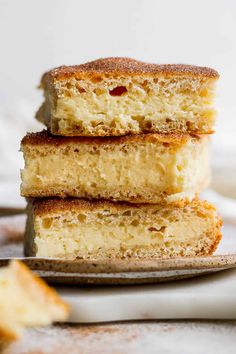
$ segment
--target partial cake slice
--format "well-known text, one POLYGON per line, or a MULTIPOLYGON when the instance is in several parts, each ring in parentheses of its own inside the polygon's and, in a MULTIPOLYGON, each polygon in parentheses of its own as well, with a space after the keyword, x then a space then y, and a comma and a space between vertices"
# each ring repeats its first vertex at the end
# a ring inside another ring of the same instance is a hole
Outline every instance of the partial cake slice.
POLYGON ((106 58, 76 66, 63 66, 52 70, 43 75, 40 86, 44 90, 45 100, 37 114, 37 118, 49 128, 52 134, 67 136, 113 136, 129 134, 154 133, 171 133, 176 132, 187 133, 212 133, 214 129, 215 111, 213 107, 213 102, 215 83, 220 75, 214 70, 209 68, 187 65, 166 65, 150 64, 127 58, 106 58))
POLYGON ((28 218, 25 237, 25 256, 33 256, 72 259, 78 258, 87 259, 103 259, 112 258, 119 259, 138 258, 142 259, 155 258, 165 258, 195 256, 206 256, 212 254, 216 248, 221 238, 221 222, 213 206, 205 201, 195 200, 188 204, 177 207, 168 205, 116 203, 105 201, 88 201, 77 199, 35 199, 30 201, 28 205, 28 218))
POLYGON ((12 340, 18 339, 22 334, 24 328, 28 327, 45 326, 50 324, 54 321, 65 321, 68 316, 68 305, 63 302, 57 294, 55 290, 49 287, 44 281, 37 277, 22 263, 18 261, 11 261, 8 267, 0 268, 0 345, 12 340))
POLYGON ((157 203, 179 201, 185 199, 191 200, 195 195, 208 185, 209 179, 208 136, 194 137, 187 135, 165 135, 151 134, 121 137, 99 138, 72 137, 68 138, 54 136, 45 131, 44 132, 29 134, 23 138, 21 148, 24 154, 25 167, 22 173, 22 181, 21 190, 22 196, 31 197, 57 196, 64 197, 68 196, 84 198, 107 199, 119 201, 157 203))

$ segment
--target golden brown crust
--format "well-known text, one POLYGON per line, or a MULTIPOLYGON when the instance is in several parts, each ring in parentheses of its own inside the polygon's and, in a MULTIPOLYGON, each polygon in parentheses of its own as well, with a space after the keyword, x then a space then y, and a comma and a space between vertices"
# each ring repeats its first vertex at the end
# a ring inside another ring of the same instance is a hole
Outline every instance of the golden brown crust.
POLYGON ((32 146, 41 145, 50 145, 57 146, 66 145, 69 143, 99 145, 113 144, 138 143, 146 142, 153 143, 158 143, 174 145, 181 145, 186 143, 189 139, 193 138, 200 139, 205 137, 200 135, 180 134, 152 134, 130 135, 118 137, 69 137, 57 136, 50 134, 50 132, 45 130, 36 133, 29 133, 23 138, 21 142, 22 146, 27 145, 34 145, 32 146))
POLYGON ((213 254, 214 252, 217 248, 222 238, 222 235, 221 228, 223 224, 223 222, 220 216, 218 214, 218 220, 216 226, 216 232, 215 241, 212 245, 212 246, 209 252, 209 255, 213 254))
MULTIPOLYGON (((158 204, 162 206, 170 205, 178 207, 184 206, 193 200, 192 195, 184 196, 180 196, 179 199, 173 200, 169 200, 170 195, 164 192, 151 195, 142 195, 135 193, 131 194, 130 192, 124 193, 119 193, 116 190, 116 196, 114 196, 109 193, 103 193, 106 195, 92 195, 88 193, 83 193, 76 192, 75 187, 65 191, 65 188, 50 188, 46 189, 45 187, 40 189, 33 189, 35 188, 25 190, 21 188, 21 196, 27 198, 60 198, 64 199, 69 198, 76 198, 85 199, 89 201, 100 200, 102 201, 107 200, 115 203, 119 202, 120 203, 124 202, 130 205, 137 204, 144 204, 148 205, 153 204, 158 204)), ((200 187, 198 192, 203 189, 205 189, 209 184, 208 179, 206 184, 206 182, 200 187)), ((199 194, 195 193, 195 197, 199 194)))
MULTIPOLYGON (((41 216, 55 213, 59 213, 70 210, 71 211, 79 211, 83 210, 92 211, 98 209, 104 209, 108 208, 117 211, 117 210, 126 208, 139 209, 143 207, 155 207, 155 204, 135 203, 131 204, 127 202, 114 202, 107 200, 88 200, 76 198, 59 198, 54 197, 50 198, 28 198, 28 202, 32 205, 33 209, 35 215, 41 216)), ((184 200, 175 203, 173 207, 177 208, 181 208, 189 204, 193 206, 199 206, 205 209, 214 211, 216 210, 214 206, 206 201, 196 198, 190 202, 188 200, 184 200)), ((161 207, 159 203, 157 207, 161 207)))
POLYGON ((2 353, 2 350, 8 346, 11 342, 18 339, 17 335, 11 331, 8 330, 10 329, 5 328, 1 328, 1 323, 0 325, 0 353, 2 353))
POLYGON ((115 77, 120 76, 152 76, 156 77, 161 76, 182 76, 199 77, 217 79, 219 76, 218 72, 211 68, 182 64, 157 64, 147 63, 130 58, 116 57, 112 57, 108 58, 103 58, 80 65, 70 66, 63 66, 50 70, 43 75, 41 82, 43 87, 48 81, 52 81, 68 79, 72 77, 79 79, 82 78, 87 78, 91 79, 96 78, 102 78, 105 76, 111 76, 115 77))
POLYGON ((195 136, 206 135, 210 135, 215 133, 215 130, 211 129, 202 131, 200 129, 198 130, 187 131, 183 132, 184 131, 180 129, 176 130, 176 134, 171 131, 166 130, 166 131, 162 133, 157 133, 158 130, 154 128, 147 129, 143 129, 142 132, 134 132, 129 129, 113 129, 106 131, 99 132, 95 131, 90 133, 85 132, 81 132, 81 130, 75 128, 72 132, 62 131, 58 131, 60 130, 53 131, 53 130, 48 122, 48 124, 44 123, 52 133, 55 136, 74 137, 78 136, 85 137, 92 137, 96 138, 103 137, 116 137, 136 135, 136 136, 141 135, 148 134, 163 135, 163 137, 172 136, 189 135, 195 136))

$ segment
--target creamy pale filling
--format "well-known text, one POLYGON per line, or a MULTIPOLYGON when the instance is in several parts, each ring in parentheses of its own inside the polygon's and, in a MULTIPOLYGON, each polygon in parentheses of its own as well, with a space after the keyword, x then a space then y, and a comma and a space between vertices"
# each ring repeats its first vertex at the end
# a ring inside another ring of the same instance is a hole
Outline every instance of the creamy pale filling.
POLYGON ((106 93, 96 95, 94 92, 86 93, 73 97, 63 97, 57 99, 55 108, 51 113, 58 126, 61 130, 68 128, 73 124, 88 130, 104 125, 108 125, 121 128, 128 128, 136 131, 145 126, 145 122, 151 122, 155 125, 157 123, 165 124, 166 119, 180 120, 182 122, 189 122, 195 124, 200 117, 204 117, 204 119, 208 128, 213 126, 215 113, 208 99, 197 94, 185 94, 177 93, 174 95, 152 94, 148 94, 143 90, 139 89, 139 91, 129 92, 123 96, 117 97, 113 97, 106 93))
POLYGON ((43 146, 34 152, 34 145, 25 156, 26 164, 25 168, 22 172, 22 188, 23 192, 28 190, 39 189, 61 188, 64 192, 77 189, 78 195, 85 193, 91 196, 105 195, 104 193, 112 195, 118 191, 123 195, 130 193, 130 195, 148 193, 156 195, 162 193, 177 199, 183 192, 185 196, 192 196, 201 189, 209 174, 208 145, 207 147, 208 138, 197 141, 190 139, 185 145, 174 150, 170 147, 149 143, 135 146, 127 146, 123 151, 120 146, 116 146, 112 149, 99 147, 94 151, 89 151, 87 146, 79 145, 77 149, 66 145, 63 149, 52 150, 47 153, 43 146))
POLYGON ((37 251, 36 256, 53 257, 67 257, 71 258, 79 256, 95 255, 100 252, 106 256, 116 256, 127 251, 135 252, 138 249, 154 250, 158 251, 167 249, 178 252, 181 248, 186 247, 196 246, 210 230, 212 226, 212 220, 200 218, 195 215, 189 217, 179 216, 176 221, 171 221, 160 218, 147 221, 141 221, 137 218, 133 218, 131 224, 129 224, 121 218, 112 224, 106 221, 106 216, 103 217, 103 224, 98 222, 88 223, 80 221, 75 217, 62 216, 61 222, 58 220, 56 214, 54 219, 36 217, 35 224, 35 242, 37 251))

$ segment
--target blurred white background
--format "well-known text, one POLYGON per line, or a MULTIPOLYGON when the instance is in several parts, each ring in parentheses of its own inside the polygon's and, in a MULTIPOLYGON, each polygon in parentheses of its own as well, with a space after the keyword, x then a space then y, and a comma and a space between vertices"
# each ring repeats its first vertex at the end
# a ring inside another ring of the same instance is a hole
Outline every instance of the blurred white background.
POLYGON ((213 139, 213 156, 214 174, 213 183, 218 189, 236 196, 235 182, 236 178, 236 93, 235 89, 236 73, 236 0, 230 0, 121 0, 117 1, 105 0, 42 0, 38 1, 28 0, 0 0, 0 42, 1 46, 0 67, 0 180, 16 181, 19 175, 19 169, 22 164, 22 157, 18 151, 20 139, 28 131, 43 129, 34 119, 34 114, 42 100, 41 92, 36 89, 42 73, 53 67, 65 64, 77 64, 100 57, 113 56, 127 56, 146 61, 161 63, 188 63, 213 67, 220 72, 221 78, 218 87, 217 105, 219 109, 217 131, 213 139), (225 170, 227 175, 227 183, 225 183, 225 170))

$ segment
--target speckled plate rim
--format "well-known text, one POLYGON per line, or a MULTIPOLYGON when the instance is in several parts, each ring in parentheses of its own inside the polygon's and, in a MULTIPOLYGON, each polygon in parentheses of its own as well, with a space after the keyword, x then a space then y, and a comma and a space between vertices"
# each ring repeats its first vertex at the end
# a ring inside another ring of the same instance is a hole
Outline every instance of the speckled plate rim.
POLYGON ((6 265, 10 259, 17 259, 21 260, 33 270, 38 271, 51 272, 58 273, 68 274, 68 276, 77 275, 78 273, 91 276, 92 274, 101 276, 107 274, 112 273, 113 275, 117 273, 146 273, 174 271, 192 271, 196 270, 203 271, 214 271, 232 268, 236 267, 236 254, 228 254, 226 255, 216 255, 205 257, 199 257, 167 259, 155 259, 139 260, 130 258, 129 260, 114 260, 110 259, 105 261, 103 260, 67 260, 43 258, 31 257, 22 257, 0 258, 0 266, 6 265))

